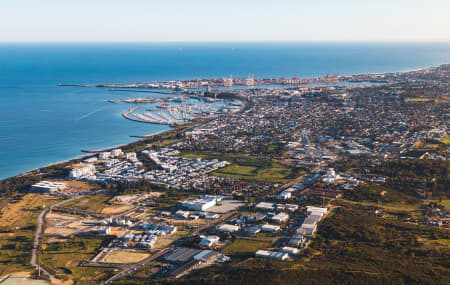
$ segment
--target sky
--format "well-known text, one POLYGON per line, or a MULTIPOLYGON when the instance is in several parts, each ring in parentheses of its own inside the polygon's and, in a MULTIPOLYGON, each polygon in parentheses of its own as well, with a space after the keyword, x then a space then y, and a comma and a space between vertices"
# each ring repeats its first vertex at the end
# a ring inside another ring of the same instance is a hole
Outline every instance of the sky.
POLYGON ((450 41, 450 0, 261 0, 71 0, 0 0, 0 42, 149 42, 230 41, 450 41))

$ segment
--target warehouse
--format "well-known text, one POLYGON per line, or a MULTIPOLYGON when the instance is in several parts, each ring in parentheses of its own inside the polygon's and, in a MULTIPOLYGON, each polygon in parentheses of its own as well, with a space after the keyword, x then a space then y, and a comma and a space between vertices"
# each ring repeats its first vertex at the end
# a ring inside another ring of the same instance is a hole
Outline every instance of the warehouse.
POLYGON ((196 199, 191 199, 187 200, 182 203, 182 206, 191 210, 202 211, 204 211, 209 208, 216 205, 216 204, 224 198, 222 196, 206 195, 196 199))
POLYGON ((263 231, 268 232, 270 232, 272 233, 280 231, 281 229, 279 226, 275 225, 266 224, 261 227, 262 232, 263 231))
POLYGON ((235 232, 239 230, 240 228, 239 226, 227 224, 222 224, 224 225, 219 226, 217 229, 222 232, 235 232))
POLYGON ((289 215, 287 213, 283 212, 280 213, 272 217, 272 221, 273 221, 280 224, 283 223, 287 222, 289 218, 289 215))
POLYGON ((255 255, 257 257, 263 258, 267 258, 281 260, 285 260, 289 257, 288 253, 284 252, 280 252, 263 250, 258 250, 255 255))

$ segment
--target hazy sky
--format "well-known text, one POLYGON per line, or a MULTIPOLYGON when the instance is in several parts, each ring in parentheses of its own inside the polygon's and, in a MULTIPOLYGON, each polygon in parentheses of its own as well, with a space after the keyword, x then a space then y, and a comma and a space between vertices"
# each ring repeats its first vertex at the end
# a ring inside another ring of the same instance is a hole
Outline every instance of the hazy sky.
POLYGON ((389 41, 430 40, 450 40, 450 0, 261 0, 70 0, 0 0, 0 42, 19 42, 116 41, 269 41, 277 40, 300 41, 322 40, 333 41, 362 41, 385 40, 389 41))

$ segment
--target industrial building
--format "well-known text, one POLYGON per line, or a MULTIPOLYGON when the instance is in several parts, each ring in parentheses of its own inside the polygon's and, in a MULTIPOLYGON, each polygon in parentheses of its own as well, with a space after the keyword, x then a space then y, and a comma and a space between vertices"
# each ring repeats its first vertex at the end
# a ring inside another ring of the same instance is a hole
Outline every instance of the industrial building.
POLYGON ((216 205, 217 203, 223 199, 223 196, 207 195, 205 195, 199 198, 186 200, 182 204, 182 206, 191 210, 202 211, 204 211, 209 208, 216 205))
POLYGON ((267 258, 281 260, 285 260, 289 257, 288 253, 284 252, 280 252, 263 250, 258 250, 255 255, 257 257, 263 258, 267 258))
POLYGON ((240 228, 239 226, 227 224, 224 224, 216 228, 220 231, 223 232, 235 232, 239 230, 240 228))
POLYGON ((203 246, 211 247, 212 246, 217 243, 220 239, 218 236, 213 235, 211 236, 201 236, 201 240, 199 244, 203 246))
POLYGON ((61 183, 49 181, 42 181, 33 185, 32 186, 32 190, 36 192, 44 193, 48 193, 52 194, 56 192, 60 191, 66 188, 68 186, 64 183, 61 183))
POLYGON ((283 223, 287 222, 289 218, 289 215, 288 214, 284 212, 281 212, 276 215, 272 217, 272 221, 273 221, 280 224, 283 223))
POLYGON ((261 229, 262 231, 274 233, 275 232, 277 232, 281 230, 280 226, 274 225, 266 224, 261 227, 261 229))

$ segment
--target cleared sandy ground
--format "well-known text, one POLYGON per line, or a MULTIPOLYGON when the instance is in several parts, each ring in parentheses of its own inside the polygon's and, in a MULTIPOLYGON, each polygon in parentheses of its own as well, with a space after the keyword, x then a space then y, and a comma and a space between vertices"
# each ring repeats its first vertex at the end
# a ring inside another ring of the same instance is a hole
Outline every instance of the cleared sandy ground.
POLYGON ((122 263, 124 264, 137 263, 142 260, 150 256, 150 254, 148 253, 135 251, 123 250, 115 250, 108 254, 108 255, 104 260, 105 263, 122 263))
POLYGON ((46 226, 44 232, 46 234, 67 236, 77 232, 87 230, 91 227, 98 222, 98 220, 92 219, 88 219, 76 216, 67 215, 53 212, 46 215, 46 226))
POLYGON ((113 215, 122 213, 127 211, 133 208, 133 206, 129 205, 119 205, 115 206, 105 207, 101 212, 105 214, 109 214, 113 215))

